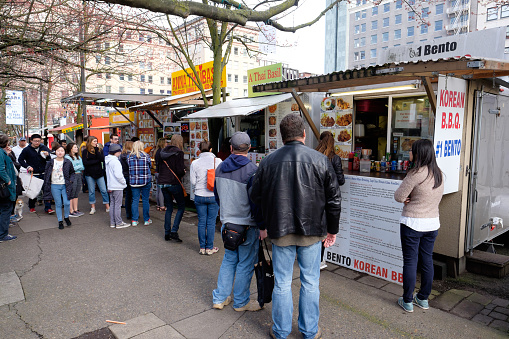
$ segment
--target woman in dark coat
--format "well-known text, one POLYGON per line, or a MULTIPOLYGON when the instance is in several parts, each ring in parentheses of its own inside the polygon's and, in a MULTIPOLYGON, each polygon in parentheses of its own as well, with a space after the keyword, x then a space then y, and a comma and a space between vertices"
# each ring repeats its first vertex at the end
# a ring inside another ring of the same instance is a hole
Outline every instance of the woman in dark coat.
POLYGON ((9 139, 5 134, 0 134, 0 185, 3 185, 0 189, 4 189, 8 195, 2 199, 0 197, 0 242, 14 240, 18 237, 8 234, 10 216, 12 208, 12 204, 16 199, 16 176, 14 167, 12 161, 8 155, 6 150, 9 144, 9 139))
POLYGON ((91 206, 90 214, 95 214, 96 210, 95 205, 96 201, 95 194, 95 185, 97 184, 103 200, 103 203, 106 207, 106 212, 109 212, 109 197, 106 186, 105 177, 105 173, 104 156, 97 146, 98 142, 97 138, 93 136, 89 136, 86 144, 86 148, 82 150, 82 159, 85 170, 84 172, 89 192, 89 202, 91 206))
POLYGON ((69 218, 70 210, 70 201, 67 197, 71 196, 72 184, 75 179, 75 172, 71 161, 64 158, 65 154, 65 149, 62 145, 55 146, 55 153, 56 157, 47 162, 45 170, 43 190, 45 200, 49 200, 53 199, 55 202, 55 208, 59 225, 59 229, 63 229, 62 210, 62 203, 64 208, 64 219, 67 226, 71 226, 71 222, 69 218))

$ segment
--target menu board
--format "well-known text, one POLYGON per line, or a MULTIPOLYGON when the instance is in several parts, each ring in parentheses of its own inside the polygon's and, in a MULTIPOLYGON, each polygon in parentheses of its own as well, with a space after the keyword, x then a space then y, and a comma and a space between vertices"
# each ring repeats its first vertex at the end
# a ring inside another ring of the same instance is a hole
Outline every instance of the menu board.
POLYGON ((328 248, 325 256, 326 260, 335 264, 372 275, 382 279, 402 284, 402 271, 403 263, 400 236, 400 228, 399 219, 404 204, 394 201, 394 193, 402 182, 398 180, 384 179, 360 176, 345 175, 345 184, 341 186, 342 202, 342 208, 339 229, 335 244, 328 248))
POLYGON ((321 110, 320 115, 320 133, 327 131, 331 132, 335 141, 335 153, 344 159, 348 159, 348 154, 351 152, 352 146, 353 106, 353 96, 347 96, 338 98, 328 97, 323 99, 320 106, 321 110))
POLYGON ((267 145, 269 153, 271 153, 284 146, 280 134, 279 125, 281 121, 286 115, 299 112, 299 107, 297 103, 292 99, 288 99, 284 101, 274 105, 267 107, 266 122, 268 138, 268 145, 267 145))
POLYGON ((200 142, 204 140, 209 140, 209 132, 208 119, 189 119, 190 146, 191 158, 195 158, 199 156, 200 153, 199 148, 200 142))
POLYGON ((151 146, 155 146, 155 142, 156 142, 154 134, 154 121, 148 113, 142 112, 137 112, 138 130, 138 136, 143 143, 145 148, 151 146))
POLYGON ((172 138, 170 137, 176 134, 181 134, 181 124, 179 123, 164 123, 163 126, 164 126, 163 131, 163 137, 167 137, 172 138))

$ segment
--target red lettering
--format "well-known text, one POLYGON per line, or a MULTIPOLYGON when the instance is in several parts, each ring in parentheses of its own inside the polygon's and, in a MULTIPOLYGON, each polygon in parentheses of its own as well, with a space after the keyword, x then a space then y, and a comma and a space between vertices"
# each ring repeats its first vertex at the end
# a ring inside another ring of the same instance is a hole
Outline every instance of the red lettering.
POLYGON ((403 283, 403 274, 402 273, 398 273, 398 282, 403 283))
POLYGON ((456 113, 455 118, 455 123, 454 125, 456 129, 459 129, 460 127, 460 120, 459 113, 456 113))
POLYGON ((391 271, 391 280, 396 281, 397 281, 397 272, 393 271, 391 271))
POLYGON ((452 128, 453 122, 453 114, 450 112, 448 116, 448 122, 447 127, 448 129, 452 128))
POLYGON ((444 112, 442 112, 442 120, 441 127, 442 129, 446 129, 447 128, 446 121, 446 113, 444 112))

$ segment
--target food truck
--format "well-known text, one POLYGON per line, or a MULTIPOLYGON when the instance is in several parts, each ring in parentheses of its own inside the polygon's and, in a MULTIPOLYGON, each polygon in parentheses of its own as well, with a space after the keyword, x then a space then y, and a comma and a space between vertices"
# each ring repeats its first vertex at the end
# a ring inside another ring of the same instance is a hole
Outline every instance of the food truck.
POLYGON ((395 201, 393 195, 405 176, 405 166, 412 143, 421 138, 433 139, 438 163, 445 175, 445 191, 440 206, 441 227, 434 247, 434 259, 446 264, 447 274, 454 277, 466 270, 467 258, 475 258, 477 246, 505 232, 504 221, 509 221, 509 155, 505 150, 509 145, 508 131, 509 125, 509 96, 503 92, 501 86, 509 88, 509 84, 499 77, 509 75, 509 62, 486 58, 456 57, 424 61, 396 62, 299 79, 257 85, 253 87, 254 92, 301 93, 321 93, 325 95, 318 109, 305 116, 309 126, 319 126, 320 130, 330 130, 335 137, 337 154, 343 159, 346 181, 342 188, 342 210, 339 233, 335 245, 328 249, 326 257, 327 261, 397 283, 402 283, 402 259, 399 232, 399 219, 403 205, 395 201), (350 165, 353 152, 359 154, 359 162, 369 163, 363 171, 350 165))

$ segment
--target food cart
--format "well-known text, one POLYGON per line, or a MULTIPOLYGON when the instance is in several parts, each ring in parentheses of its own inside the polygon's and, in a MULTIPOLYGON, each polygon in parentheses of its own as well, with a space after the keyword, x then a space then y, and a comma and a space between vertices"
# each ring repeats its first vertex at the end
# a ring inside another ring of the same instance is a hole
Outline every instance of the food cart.
POLYGON ((326 257, 327 261, 394 282, 402 283, 402 260, 399 236, 399 219, 403 205, 394 201, 393 194, 406 174, 403 167, 414 141, 421 138, 434 140, 438 163, 445 174, 445 193, 440 204, 441 227, 435 244, 434 258, 447 264, 447 273, 453 277, 465 270, 467 255, 473 255, 472 250, 479 244, 505 232, 503 221, 509 219, 509 192, 508 153, 503 151, 509 144, 509 139, 503 136, 503 131, 509 128, 509 97, 500 91, 500 85, 509 87, 500 77, 509 75, 509 62, 482 58, 462 57, 422 61, 391 63, 300 79, 257 85, 252 89, 256 92, 319 92, 327 94, 318 110, 311 113, 307 124, 319 126, 321 130, 330 130, 335 136, 337 153, 343 158, 346 182, 341 188, 343 200, 339 234, 335 245, 328 249, 326 257), (367 172, 349 170, 349 154, 361 148, 371 150, 370 161, 390 160, 389 171, 383 172, 369 166, 367 172))

